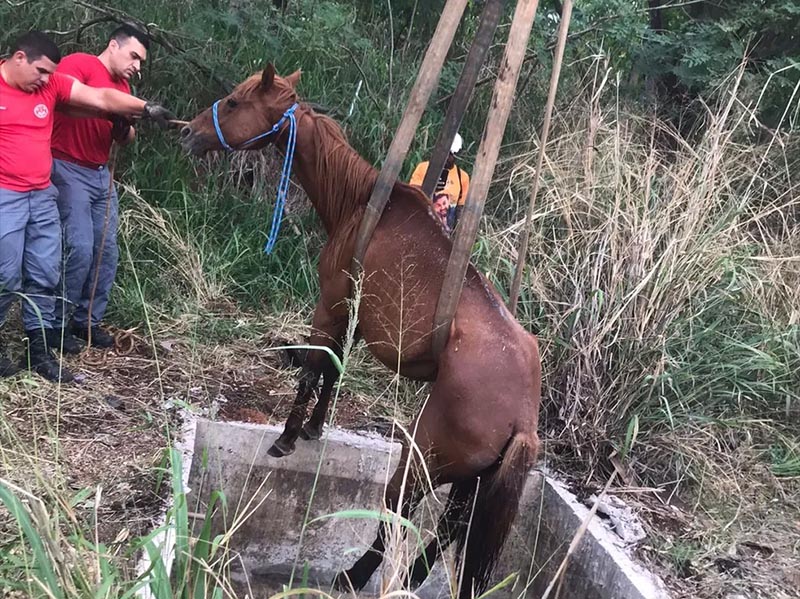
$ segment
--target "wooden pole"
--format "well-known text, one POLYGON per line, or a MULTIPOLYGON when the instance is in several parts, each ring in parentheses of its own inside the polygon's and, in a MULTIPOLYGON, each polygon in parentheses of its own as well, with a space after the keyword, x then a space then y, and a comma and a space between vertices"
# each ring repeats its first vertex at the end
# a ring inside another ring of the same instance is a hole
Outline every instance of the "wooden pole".
POLYGON ((374 187, 357 235, 351 270, 354 278, 358 278, 366 249, 396 181, 420 120, 433 90, 437 86, 444 60, 451 45, 468 0, 447 0, 422 64, 403 116, 374 187))
POLYGON ((496 82, 463 213, 457 229, 454 246, 449 259, 435 315, 432 344, 435 357, 440 354, 447 342, 450 326, 459 301, 464 279, 489 187, 493 174, 506 124, 512 107, 516 85, 538 5, 538 0, 518 0, 503 58, 496 82))
POLYGON ((512 314, 516 315, 519 293, 528 249, 530 229, 543 163, 545 151, 559 79, 564 51, 572 12, 572 0, 564 0, 559 28, 548 97, 545 110, 545 115, 540 140, 538 156, 528 210, 518 250, 517 262, 509 298, 509 308, 512 314))
POLYGON ((427 196, 431 197, 449 154, 451 146, 473 94, 476 82, 492 42, 503 11, 505 0, 487 0, 482 13, 480 23, 458 82, 448 107, 446 115, 435 145, 422 186, 423 191, 427 196))

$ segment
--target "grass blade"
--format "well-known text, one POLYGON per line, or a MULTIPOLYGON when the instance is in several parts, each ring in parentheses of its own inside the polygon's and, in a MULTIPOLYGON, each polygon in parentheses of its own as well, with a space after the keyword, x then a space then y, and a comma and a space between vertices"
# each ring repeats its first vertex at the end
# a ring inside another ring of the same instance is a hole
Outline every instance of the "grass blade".
POLYGON ((0 480, 0 499, 17 522, 32 552, 34 560, 33 570, 28 573, 45 591, 48 596, 56 598, 63 598, 63 592, 54 571, 51 566, 51 559, 37 530, 30 517, 26 507, 4 482, 0 480))

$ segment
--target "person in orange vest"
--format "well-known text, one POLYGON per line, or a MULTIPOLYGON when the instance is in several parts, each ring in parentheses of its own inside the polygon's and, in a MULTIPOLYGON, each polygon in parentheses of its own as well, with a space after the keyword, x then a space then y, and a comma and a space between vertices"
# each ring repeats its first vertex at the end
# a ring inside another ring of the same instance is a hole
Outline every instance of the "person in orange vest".
MULTIPOLYGON (((456 155, 462 149, 463 143, 462 137, 457 132, 443 170, 436 184, 434 192, 434 198, 437 194, 444 193, 449 197, 449 205, 446 225, 450 232, 454 230, 460 217, 468 191, 470 178, 468 174, 456 164, 456 155)), ((417 165, 410 179, 409 184, 421 187, 429 166, 429 161, 424 161, 417 165)))

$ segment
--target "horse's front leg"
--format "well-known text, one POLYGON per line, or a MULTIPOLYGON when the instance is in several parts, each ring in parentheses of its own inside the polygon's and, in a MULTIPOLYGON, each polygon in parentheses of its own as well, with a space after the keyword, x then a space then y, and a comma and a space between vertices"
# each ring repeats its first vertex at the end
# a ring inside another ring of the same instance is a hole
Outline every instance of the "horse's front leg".
MULTIPOLYGON (((292 453, 295 448, 295 442, 297 438, 306 413, 306 407, 317 386, 320 374, 311 364, 311 360, 308 360, 302 371, 297 394, 290 414, 285 424, 284 430, 268 451, 269 455, 275 457, 283 457, 292 453)), ((318 351, 312 353, 323 353, 318 351)))
MULTIPOLYGON (((309 440, 316 440, 321 438, 330 400, 332 395, 333 389, 340 375, 339 370, 330 358, 325 364, 322 374, 323 380, 322 387, 317 402, 309 419, 302 427, 299 434, 302 439, 309 440)), ((341 351, 336 351, 337 356, 341 362, 342 355, 341 351)))
MULTIPOLYGON (((327 375, 331 367, 335 370, 330 356, 325 350, 309 350, 303 367, 295 400, 283 432, 268 451, 269 455, 276 457, 283 457, 292 453, 306 415, 308 402, 316 390, 320 375, 325 371, 325 384, 323 388, 323 397, 327 388, 328 398, 334 382, 328 383, 329 379, 336 381, 327 375)), ((341 353, 341 342, 347 326, 347 320, 331 316, 320 301, 315 310, 310 341, 310 345, 329 347, 340 356, 341 353)))
MULTIPOLYGON (((306 440, 316 440, 321 438, 324 425, 327 414, 330 401, 334 387, 340 376, 340 372, 332 360, 326 363, 322 374, 323 378, 322 388, 317 402, 310 418, 302 428, 300 433, 300 437, 306 440)), ((341 363, 343 352, 341 347, 334 350, 341 363)), ((361 338, 357 330, 353 342, 355 343, 361 338)))

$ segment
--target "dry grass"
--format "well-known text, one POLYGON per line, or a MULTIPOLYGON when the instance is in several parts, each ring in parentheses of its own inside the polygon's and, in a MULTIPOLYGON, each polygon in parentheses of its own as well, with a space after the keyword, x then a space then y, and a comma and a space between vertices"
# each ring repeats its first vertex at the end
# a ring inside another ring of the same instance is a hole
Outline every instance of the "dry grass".
MULTIPOLYGON (((800 170, 798 135, 782 132, 756 144, 751 127, 754 112, 737 101, 737 78, 733 75, 726 103, 709 108, 703 133, 691 143, 678 139, 665 124, 627 112, 619 105, 602 110, 597 102, 580 103, 562 119, 549 145, 532 234, 528 279, 520 314, 541 337, 545 370, 544 430, 558 463, 582 485, 592 486, 621 466, 630 486, 661 487, 662 493, 636 495, 651 516, 651 536, 658 542, 651 554, 670 564, 669 575, 690 596, 714 597, 724 590, 750 588, 754 596, 796 596, 800 591, 786 591, 788 573, 800 566, 800 551, 786 532, 797 528, 795 507, 800 496, 797 469, 781 469, 778 463, 797 453, 800 409, 800 170), (755 538, 770 538, 768 559, 741 546, 755 538), (719 557, 732 552, 740 567, 727 569, 719 557)), ((481 266, 502 290, 510 280, 536 152, 534 136, 531 150, 508 158, 502 166, 503 199, 492 206, 486 239, 478 248, 481 266)))

